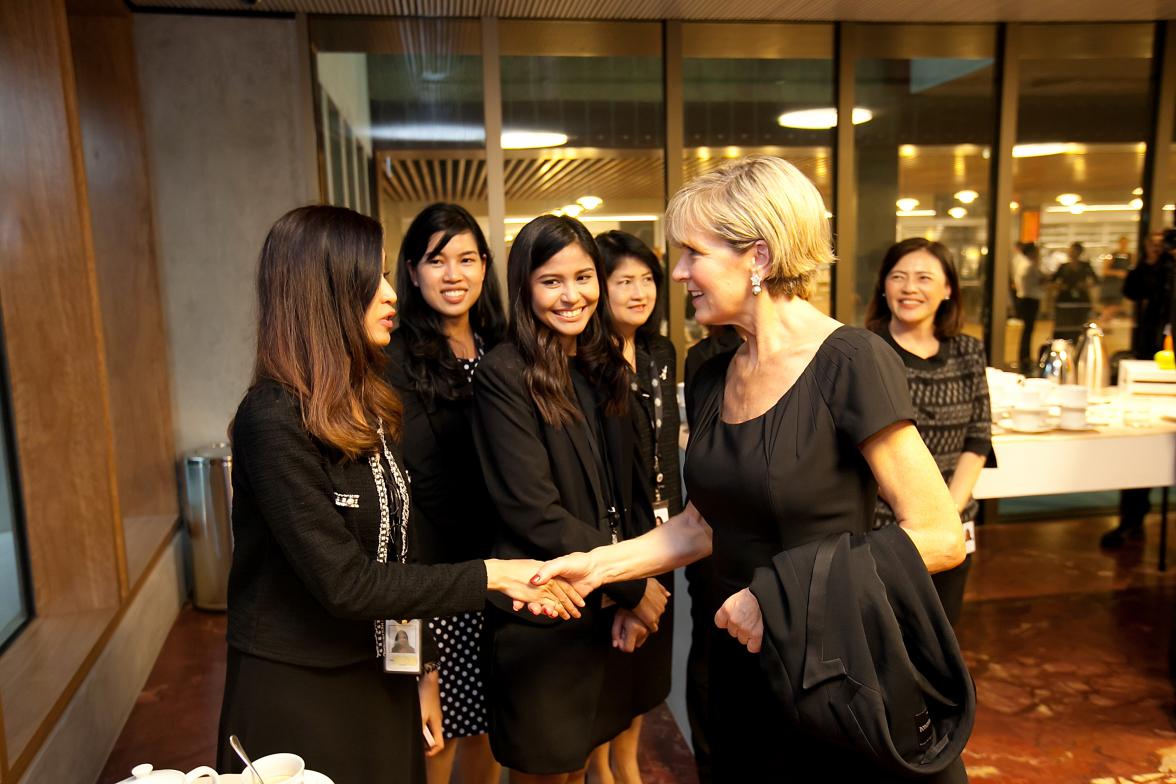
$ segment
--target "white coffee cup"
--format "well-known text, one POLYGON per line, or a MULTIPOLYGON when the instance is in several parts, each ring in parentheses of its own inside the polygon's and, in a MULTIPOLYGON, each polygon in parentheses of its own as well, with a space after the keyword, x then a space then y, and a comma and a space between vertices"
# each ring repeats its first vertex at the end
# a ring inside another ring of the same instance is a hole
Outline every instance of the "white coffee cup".
POLYGON ((1080 408, 1085 409, 1088 402, 1088 391, 1085 386, 1077 385, 1060 385, 1057 390, 1057 396, 1059 405, 1064 408, 1075 409, 1080 408))
MULTIPOLYGON (((265 784, 304 784, 305 762, 300 756, 290 753, 276 753, 254 760, 253 765, 264 780, 265 784)), ((248 768, 243 774, 244 784, 261 784, 248 768)))
POLYGON ((1044 427, 1048 410, 1046 406, 1027 406, 1021 405, 1014 408, 1011 418, 1014 429, 1023 430, 1037 430, 1044 427))
POLYGON ((1074 408, 1063 406, 1061 410, 1059 425, 1062 429, 1069 430, 1082 430, 1087 428, 1087 423, 1086 410, 1085 406, 1074 408))
POLYGON ((1049 394, 1054 390, 1054 384, 1047 379, 1032 378, 1024 380, 1021 384, 1018 403, 1023 407, 1036 407, 1046 404, 1049 394))

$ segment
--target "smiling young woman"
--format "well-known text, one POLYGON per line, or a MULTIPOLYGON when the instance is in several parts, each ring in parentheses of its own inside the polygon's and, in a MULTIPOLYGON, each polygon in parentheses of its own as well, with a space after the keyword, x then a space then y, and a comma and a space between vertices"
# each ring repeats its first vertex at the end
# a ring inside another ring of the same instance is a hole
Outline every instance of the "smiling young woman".
MULTIPOLYGON (((629 373, 612 330, 603 267, 594 241, 582 224, 571 218, 545 215, 524 226, 513 243, 507 268, 511 318, 507 339, 486 355, 475 378, 475 437, 489 491, 503 524, 495 532, 493 551, 498 556, 552 557, 632 537, 652 526, 629 409, 629 373)), ((511 771, 511 781, 562 784, 584 769, 589 753, 630 724, 629 695, 615 686, 630 657, 612 646, 612 629, 619 607, 655 630, 669 594, 655 579, 621 582, 589 598, 580 620, 555 624, 518 616, 498 602, 486 610, 491 745, 496 758, 511 771)))

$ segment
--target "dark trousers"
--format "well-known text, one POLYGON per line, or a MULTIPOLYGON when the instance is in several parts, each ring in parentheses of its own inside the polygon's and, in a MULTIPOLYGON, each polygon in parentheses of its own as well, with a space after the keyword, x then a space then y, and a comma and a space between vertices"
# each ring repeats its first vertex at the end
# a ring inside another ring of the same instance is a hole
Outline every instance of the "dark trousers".
POLYGON ((1017 298, 1015 302, 1016 315, 1024 324, 1020 342, 1018 358, 1019 362, 1019 370, 1023 373, 1034 363, 1036 358, 1030 356, 1030 350, 1032 343, 1032 336, 1040 305, 1040 299, 1024 298, 1017 298))
POLYGON ((1120 520, 1119 524, 1120 528, 1137 528, 1142 526, 1145 517, 1151 510, 1150 495, 1150 489, 1146 488, 1126 489, 1120 491, 1120 507, 1119 514, 1120 520))

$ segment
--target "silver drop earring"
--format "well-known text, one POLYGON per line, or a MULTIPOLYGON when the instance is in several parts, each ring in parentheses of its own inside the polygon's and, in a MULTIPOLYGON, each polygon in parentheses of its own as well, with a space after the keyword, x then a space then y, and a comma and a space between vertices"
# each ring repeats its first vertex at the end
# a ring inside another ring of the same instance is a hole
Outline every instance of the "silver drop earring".
POLYGON ((758 272, 752 272, 750 279, 753 295, 757 296, 761 293, 762 289, 761 287, 762 279, 758 272))

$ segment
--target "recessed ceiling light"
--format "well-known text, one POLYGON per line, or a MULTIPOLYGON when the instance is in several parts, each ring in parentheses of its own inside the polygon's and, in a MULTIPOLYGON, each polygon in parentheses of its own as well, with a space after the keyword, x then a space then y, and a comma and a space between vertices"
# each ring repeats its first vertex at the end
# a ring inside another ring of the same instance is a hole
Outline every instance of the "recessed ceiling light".
POLYGON ((967 210, 962 207, 957 206, 949 209, 948 213, 952 218, 959 219, 964 218, 967 214, 967 210))
POLYGON ((914 209, 910 210, 896 210, 896 217, 932 217, 936 216, 936 211, 933 209, 925 209, 923 210, 914 209))
POLYGON ((1010 201, 1009 206, 1011 211, 1015 211, 1018 210, 1020 206, 1019 202, 1015 201, 1010 201))
POLYGON ((1141 209, 1143 205, 1142 199, 1137 197, 1131 200, 1128 205, 1131 209, 1137 211, 1141 209))
MULTIPOLYGON (((811 109, 785 112, 778 117, 778 124, 783 127, 815 130, 830 129, 837 126, 837 109, 833 107, 811 109)), ((870 110, 860 107, 855 107, 852 111, 852 124, 857 125, 868 122, 873 118, 873 114, 870 110)))
POLYGON ((1073 206, 1081 201, 1081 195, 1074 193, 1063 193, 1056 196, 1056 201, 1064 206, 1073 206))
POLYGON ((1051 143, 1038 143, 1014 145, 1012 152, 1014 158, 1042 157, 1043 156, 1056 155, 1072 151, 1078 146, 1069 143, 1053 142, 1051 143))
POLYGON ((517 130, 504 130, 502 134, 502 148, 511 150, 522 149, 530 149, 561 146, 567 143, 568 139, 567 135, 562 133, 549 131, 517 130))
POLYGON ((969 190, 962 190, 954 194, 955 198, 964 204, 970 204, 977 200, 979 195, 976 191, 968 189, 969 190))
POLYGON ((1069 210, 1071 214, 1078 215, 1083 213, 1086 209, 1085 205, 1080 203, 1076 203, 1069 206, 1069 210))
POLYGON ((565 215, 575 218, 579 216, 585 209, 579 204, 571 204, 562 207, 560 211, 565 215))
POLYGON ((906 197, 908 198, 901 198, 896 201, 896 206, 903 211, 909 211, 914 210, 920 203, 918 199, 906 197))
POLYGON ((593 210, 599 207, 603 204, 603 200, 598 196, 582 196, 575 201, 586 210, 593 210))
POLYGON ((899 146, 899 156, 905 158, 912 158, 917 156, 917 146, 910 144, 904 144, 899 146))
POLYGON ((1141 196, 1143 192, 1143 191, 1142 187, 1137 187, 1132 190, 1132 195, 1135 196, 1141 196))

